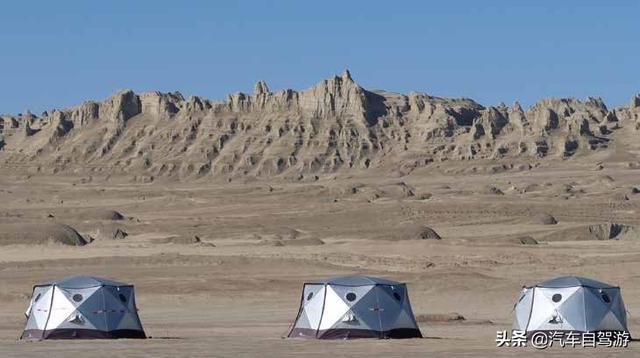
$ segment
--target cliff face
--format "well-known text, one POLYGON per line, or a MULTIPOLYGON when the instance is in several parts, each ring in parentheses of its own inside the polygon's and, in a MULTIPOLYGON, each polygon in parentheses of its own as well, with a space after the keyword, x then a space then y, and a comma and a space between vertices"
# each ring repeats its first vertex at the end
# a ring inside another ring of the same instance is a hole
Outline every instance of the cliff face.
POLYGON ((213 101, 195 97, 185 98, 179 93, 152 92, 137 94, 131 91, 121 91, 102 101, 91 101, 72 108, 47 112, 38 117, 28 112, 18 116, 0 116, 0 129, 3 139, 0 145, 0 161, 6 166, 14 165, 53 168, 57 171, 102 171, 116 173, 143 173, 147 175, 174 177, 303 175, 375 167, 421 166, 435 161, 519 157, 570 157, 608 148, 619 131, 637 133, 640 129, 640 95, 635 96, 629 105, 610 110, 597 97, 581 101, 573 99, 543 99, 525 111, 517 102, 510 106, 485 107, 469 99, 447 99, 420 93, 401 94, 364 90, 347 72, 322 81, 304 91, 283 90, 271 92, 265 82, 257 82, 252 95, 236 92, 223 101, 213 101))

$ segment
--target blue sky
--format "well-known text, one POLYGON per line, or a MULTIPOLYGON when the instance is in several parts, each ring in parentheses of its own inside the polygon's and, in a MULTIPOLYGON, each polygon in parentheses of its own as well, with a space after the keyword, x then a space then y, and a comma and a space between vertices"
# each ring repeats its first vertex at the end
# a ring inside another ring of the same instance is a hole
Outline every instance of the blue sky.
POLYGON ((640 91, 640 0, 491 1, 266 1, 16 1, 3 4, 0 15, 0 113, 16 113, 28 109, 38 113, 45 109, 67 107, 89 99, 100 99, 119 89, 175 91, 212 98, 223 98, 229 93, 239 91, 250 92, 256 80, 265 80, 272 89, 290 88, 302 89, 349 67, 355 80, 366 88, 378 88, 405 93, 413 90, 443 96, 470 97, 486 105, 519 100, 526 106, 545 96, 602 96, 609 106, 627 103, 632 95, 640 91))

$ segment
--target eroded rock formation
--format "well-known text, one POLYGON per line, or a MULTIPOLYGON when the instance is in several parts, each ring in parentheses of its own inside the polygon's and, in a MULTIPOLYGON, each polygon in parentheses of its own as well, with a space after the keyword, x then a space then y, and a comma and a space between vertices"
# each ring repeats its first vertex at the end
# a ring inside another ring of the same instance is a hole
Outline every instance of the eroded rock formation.
POLYGON ((150 92, 138 94, 128 90, 118 92, 102 101, 90 101, 69 109, 46 111, 39 118, 28 112, 18 116, 0 116, 0 129, 4 138, 0 159, 5 165, 53 163, 57 171, 110 171, 116 173, 141 173, 157 177, 246 176, 303 175, 375 167, 398 167, 404 164, 419 166, 443 160, 466 160, 482 158, 535 157, 569 157, 607 148, 616 137, 617 131, 640 131, 640 94, 634 97, 629 105, 609 110, 600 98, 588 98, 585 102, 574 99, 544 99, 525 110, 519 104, 484 107, 470 99, 441 98, 422 93, 401 94, 363 89, 346 70, 343 74, 326 79, 303 91, 283 90, 272 92, 264 81, 257 82, 252 94, 234 93, 223 101, 208 100, 193 96, 186 99, 179 93, 150 92), (13 134, 21 128, 24 135, 13 134))

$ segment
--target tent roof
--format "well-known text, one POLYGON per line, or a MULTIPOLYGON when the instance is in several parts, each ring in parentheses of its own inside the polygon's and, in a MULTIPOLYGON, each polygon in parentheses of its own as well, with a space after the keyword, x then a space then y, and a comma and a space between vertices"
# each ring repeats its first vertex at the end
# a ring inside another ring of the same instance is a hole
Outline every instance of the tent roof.
POLYGON ((381 285, 401 285, 402 283, 395 281, 385 279, 376 277, 366 276, 339 276, 321 280, 306 282, 309 284, 328 284, 332 285, 353 286, 381 285))
POLYGON ((88 276, 71 276, 58 280, 50 281, 36 286, 48 286, 55 285, 64 288, 86 288, 100 286, 130 286, 130 284, 114 281, 107 279, 98 277, 88 276))
POLYGON ((534 287, 551 288, 557 288, 570 287, 583 286, 595 288, 617 288, 617 286, 613 286, 606 283, 583 277, 577 276, 562 276, 564 277, 559 277, 538 283, 534 287))

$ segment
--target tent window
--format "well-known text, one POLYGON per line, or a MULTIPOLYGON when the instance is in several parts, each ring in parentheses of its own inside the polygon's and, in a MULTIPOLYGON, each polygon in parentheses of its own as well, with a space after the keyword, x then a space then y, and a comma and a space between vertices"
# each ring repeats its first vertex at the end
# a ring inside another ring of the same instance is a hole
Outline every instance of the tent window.
POLYGON ((552 297, 552 301, 558 303, 556 302, 560 302, 562 299, 562 295, 560 294, 554 294, 552 297))
POLYGON ((306 297, 307 301, 311 300, 312 299, 314 294, 312 293, 314 292, 310 292, 307 297, 307 299, 306 297))
POLYGON ((37 293, 39 294, 35 297, 34 302, 36 302, 40 299, 42 294, 41 293, 37 293))
POLYGON ((401 301, 401 297, 399 293, 398 292, 394 292, 393 295, 396 300, 401 301))
POLYGON ((72 296, 72 299, 76 302, 81 302, 83 300, 83 296, 80 294, 76 294, 72 296))
POLYGON ((610 303, 611 301, 610 297, 609 296, 606 292, 604 292, 601 294, 602 300, 606 303, 610 303))
POLYGON ((121 293, 119 295, 119 299, 124 303, 128 302, 127 301, 127 300, 126 296, 121 293))
POLYGON ((350 302, 354 301, 357 297, 355 293, 351 292, 350 292, 346 294, 346 299, 350 302))

